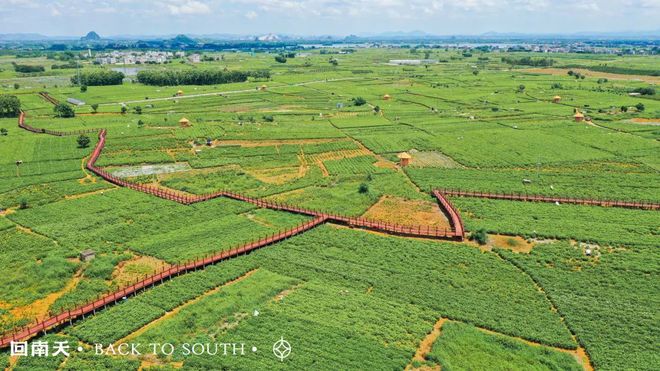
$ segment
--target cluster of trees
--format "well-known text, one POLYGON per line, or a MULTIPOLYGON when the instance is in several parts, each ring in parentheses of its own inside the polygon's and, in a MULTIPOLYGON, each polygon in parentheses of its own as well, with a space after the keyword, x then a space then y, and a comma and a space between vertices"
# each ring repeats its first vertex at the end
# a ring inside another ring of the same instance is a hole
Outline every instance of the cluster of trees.
POLYGON ((121 85, 124 77, 124 74, 120 72, 107 70, 96 70, 94 71, 90 71, 84 72, 79 75, 80 76, 76 75, 71 78, 72 83, 78 85, 93 86, 116 85, 121 85))
POLYGON ((17 96, 4 94, 5 95, 0 95, 0 117, 15 117, 19 115, 21 106, 20 101, 17 96))
POLYGON ((75 112, 71 106, 65 103, 58 103, 58 104, 54 106, 53 110, 56 116, 57 117, 66 118, 70 118, 75 116, 75 112))
POLYGON ((637 88, 633 90, 632 91, 632 92, 641 94, 642 95, 646 95, 651 96, 656 94, 656 92, 654 88, 652 87, 643 87, 641 88, 637 88))
POLYGON ((69 61, 69 62, 61 64, 53 64, 51 67, 51 69, 74 69, 80 67, 80 64, 79 64, 74 61, 69 61))
POLYGON ((201 69, 197 70, 166 70, 162 71, 150 70, 139 71, 137 75, 138 82, 148 85, 165 86, 188 85, 208 85, 241 82, 247 81, 248 77, 261 78, 270 78, 270 72, 266 70, 250 71, 204 70, 201 69))
POLYGON ((512 65, 519 65, 539 67, 545 67, 552 66, 555 61, 550 58, 542 58, 520 57, 522 58, 508 57, 501 57, 502 62, 512 65))
POLYGON ((46 71, 44 66, 36 65, 32 65, 18 64, 14 62, 12 62, 13 67, 16 72, 25 73, 35 73, 42 72, 46 71))
POLYGON ((572 71, 574 70, 570 70, 566 73, 570 76, 572 76, 576 78, 577 79, 585 79, 586 76, 585 75, 578 72, 572 71))

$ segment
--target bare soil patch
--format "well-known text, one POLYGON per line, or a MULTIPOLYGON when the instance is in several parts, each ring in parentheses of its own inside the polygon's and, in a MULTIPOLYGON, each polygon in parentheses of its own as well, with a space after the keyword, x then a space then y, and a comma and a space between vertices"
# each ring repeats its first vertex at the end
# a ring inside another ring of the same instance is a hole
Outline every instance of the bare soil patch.
POLYGON ((24 306, 16 307, 10 310, 10 313, 17 318, 26 318, 40 320, 45 319, 49 314, 49 309, 56 300, 66 293, 74 289, 77 285, 81 278, 81 271, 79 270, 61 290, 52 293, 41 299, 34 301, 34 302, 24 306))
MULTIPOLYGON (((300 167, 287 167, 285 168, 278 168, 255 170, 243 170, 247 173, 257 179, 265 183, 280 185, 294 180, 301 177, 300 167)), ((304 176, 305 172, 301 175, 304 176)))
POLYGON ((514 252, 521 253, 530 253, 535 245, 534 243, 531 243, 519 236, 497 235, 489 235, 488 241, 487 245, 479 246, 483 251, 489 251, 495 247, 509 250, 514 252))
POLYGON ((572 70, 580 73, 586 76, 591 77, 605 78, 619 80, 637 80, 655 84, 660 83, 660 77, 655 76, 637 75, 630 75, 609 73, 592 71, 585 69, 542 68, 533 68, 522 70, 526 72, 559 75, 566 75, 569 70, 572 70))
POLYGON ((403 225, 417 225, 444 228, 450 229, 450 224, 438 205, 434 202, 421 200, 407 200, 399 197, 383 196, 380 200, 371 207, 366 213, 362 215, 365 218, 403 225))
POLYGON ((120 286, 132 283, 137 279, 143 278, 144 276, 153 274, 163 269, 167 269, 170 265, 162 260, 148 256, 140 256, 129 260, 121 262, 115 269, 113 273, 113 281, 120 286))
POLYGON ((629 120, 629 121, 637 124, 655 126, 660 126, 660 118, 633 118, 629 120))

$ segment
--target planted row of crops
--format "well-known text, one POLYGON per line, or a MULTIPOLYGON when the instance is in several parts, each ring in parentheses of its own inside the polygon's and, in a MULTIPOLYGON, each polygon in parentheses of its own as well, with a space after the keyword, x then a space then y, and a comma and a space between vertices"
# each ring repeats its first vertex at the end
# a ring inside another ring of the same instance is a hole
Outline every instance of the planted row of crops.
POLYGON ((600 248, 600 258, 586 257, 581 248, 576 248, 565 242, 550 245, 538 246, 528 255, 501 251, 502 256, 520 266, 542 285, 568 323, 578 336, 579 341, 586 349, 596 369, 609 370, 631 369, 642 370, 653 370, 658 356, 655 347, 658 337, 658 308, 657 293, 660 287, 656 278, 659 270, 656 263, 660 258, 656 244, 648 247, 600 248))
POLYGON ((582 371, 582 367, 571 354, 562 352, 546 347, 527 344, 522 341, 501 335, 488 333, 466 324, 451 321, 443 324, 440 335, 434 343, 430 352, 427 356, 430 365, 440 365, 444 370, 465 369, 548 369, 582 371))
POLYGON ((229 261, 220 265, 209 267, 202 271, 191 273, 168 281, 162 284, 84 320, 67 329, 66 332, 88 343, 112 343, 128 335, 148 323, 180 305, 208 291, 244 274, 253 268, 248 263, 240 261, 229 261))
POLYGON ((462 214, 467 230, 475 231, 483 228, 489 232, 534 237, 541 237, 578 240, 583 241, 596 241, 600 243, 617 245, 621 244, 632 245, 646 244, 651 245, 657 244, 657 227, 660 223, 660 212, 649 210, 638 210, 577 205, 511 201, 453 197, 452 201, 462 214))
POLYGON ((660 177, 657 173, 648 172, 643 168, 636 168, 628 164, 593 163, 595 164, 582 164, 581 169, 568 169, 554 168, 539 170, 532 167, 525 169, 472 169, 406 168, 406 172, 421 189, 441 188, 500 193, 524 193, 551 196, 560 196, 582 198, 625 200, 641 200, 660 201, 660 177))

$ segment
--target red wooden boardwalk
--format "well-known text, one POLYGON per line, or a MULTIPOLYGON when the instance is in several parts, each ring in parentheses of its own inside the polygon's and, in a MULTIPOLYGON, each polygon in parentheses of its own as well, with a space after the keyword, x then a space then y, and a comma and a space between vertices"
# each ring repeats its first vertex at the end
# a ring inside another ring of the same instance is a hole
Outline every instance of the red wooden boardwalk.
POLYGON ((75 319, 83 317, 100 309, 124 299, 130 295, 136 293, 140 290, 161 283, 165 280, 176 275, 182 274, 228 259, 249 253, 260 248, 280 241, 313 228, 325 222, 327 218, 317 217, 312 220, 293 228, 248 244, 241 245, 230 250, 220 252, 212 256, 201 258, 184 263, 172 266, 135 283, 105 295, 94 301, 80 306, 72 310, 68 310, 27 327, 21 328, 0 338, 0 348, 7 346, 12 342, 27 339, 41 332, 75 319))
MULTIPOLYGON (((171 277, 212 264, 248 253, 252 251, 306 231, 328 221, 345 224, 350 226, 376 230, 399 235, 464 240, 464 231, 463 224, 458 213, 441 192, 434 192, 441 206, 449 216, 452 229, 444 229, 425 226, 407 226, 354 217, 331 214, 247 196, 228 191, 222 191, 201 195, 191 195, 176 191, 133 183, 115 176, 95 165, 106 143, 107 129, 101 129, 98 133, 99 139, 87 162, 86 167, 100 177, 114 184, 184 204, 190 204, 204 201, 219 197, 226 197, 251 203, 259 207, 296 213, 313 217, 314 219, 298 226, 263 239, 206 257, 173 266, 156 274, 149 276, 138 282, 105 295, 92 302, 80 306, 72 310, 68 310, 39 322, 22 328, 16 329, 11 333, 3 335, 0 339, 0 348, 8 346, 13 341, 22 341, 56 326, 80 318, 106 306, 111 305, 142 289, 158 284, 171 277)), ((25 123, 25 114, 21 112, 18 123, 21 128, 33 132, 59 136, 78 135, 98 130, 70 131, 57 131, 35 128, 25 123)))

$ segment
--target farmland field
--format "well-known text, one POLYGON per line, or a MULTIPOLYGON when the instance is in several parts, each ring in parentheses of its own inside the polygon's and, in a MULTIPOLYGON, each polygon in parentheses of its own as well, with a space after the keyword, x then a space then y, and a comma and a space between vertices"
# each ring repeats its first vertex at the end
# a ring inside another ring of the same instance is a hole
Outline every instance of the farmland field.
MULTIPOLYGON (((456 228, 450 213, 430 192, 439 189, 660 203, 660 129, 659 95, 629 95, 636 89, 655 89, 659 78, 644 72, 658 68, 658 57, 608 55, 607 63, 628 65, 627 70, 607 69, 600 57, 587 54, 552 54, 554 68, 512 66, 501 59, 529 53, 460 52, 442 48, 416 49, 383 47, 350 49, 346 53, 326 55, 328 48, 310 49, 279 64, 270 52, 207 52, 205 62, 140 66, 147 70, 252 72, 244 81, 199 85, 155 86, 127 78, 121 85, 89 86, 84 92, 69 79, 77 71, 50 69, 31 75, 12 71, 13 56, 0 56, 0 94, 16 95, 32 132, 18 126, 18 117, 0 117, 0 181, 0 333, 9 334, 198 259, 233 253, 232 249, 288 231, 329 213, 336 218, 256 250, 179 272, 29 339, 69 342, 76 351, 66 358, 10 357, 6 349, 0 350, 0 366, 13 370, 327 369, 352 370, 410 369, 657 370, 660 339, 660 214, 658 210, 448 196, 468 233, 445 239, 418 231, 456 228), (175 344, 172 354, 94 355, 94 344, 115 345, 123 342, 175 344), (244 343, 244 355, 187 355, 183 343, 244 343), (59 102, 71 98, 84 101, 70 118, 57 117, 44 92, 59 102), (250 200, 223 195, 199 202, 178 202, 165 194, 191 199, 221 191, 236 192, 250 200), (424 52, 439 63, 413 66, 390 65, 390 59, 419 59, 424 52), (274 356, 272 344, 282 338, 291 343, 291 355, 283 361, 274 356), (85 131, 90 143, 80 146, 78 135, 49 135, 40 130, 85 131), (417 237, 383 228, 384 224, 418 228, 417 237), (375 222, 369 229, 338 221, 338 216, 375 222), (582 79, 567 75, 569 68, 587 75, 582 79), (254 71, 270 70, 270 78, 255 77, 254 71), (590 120, 575 121, 576 109, 590 120), (281 205, 306 209, 295 213, 281 205)), ((98 72, 108 67, 85 62, 80 73, 98 72)), ((32 57, 21 62, 46 66, 46 58, 32 57)))

